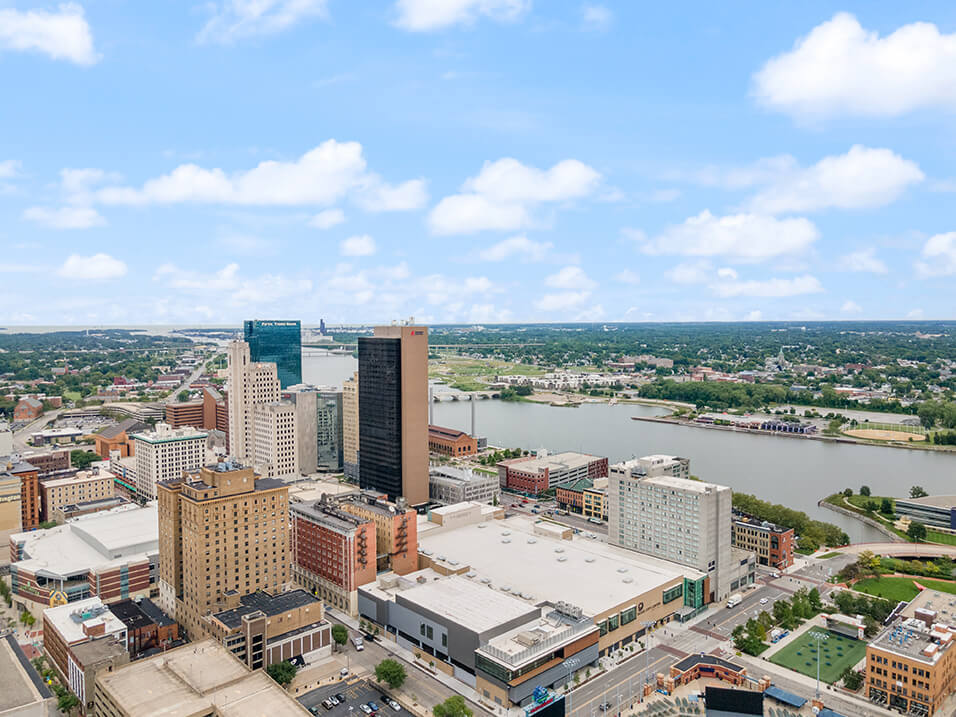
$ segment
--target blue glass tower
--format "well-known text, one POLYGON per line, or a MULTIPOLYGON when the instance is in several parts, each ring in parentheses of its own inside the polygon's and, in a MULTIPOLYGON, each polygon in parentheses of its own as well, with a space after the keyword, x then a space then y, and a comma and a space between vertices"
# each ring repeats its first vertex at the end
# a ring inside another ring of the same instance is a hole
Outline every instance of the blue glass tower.
POLYGON ((249 344, 251 362, 271 362, 276 364, 281 387, 285 388, 302 382, 301 335, 300 321, 258 320, 245 320, 244 325, 244 340, 249 344))

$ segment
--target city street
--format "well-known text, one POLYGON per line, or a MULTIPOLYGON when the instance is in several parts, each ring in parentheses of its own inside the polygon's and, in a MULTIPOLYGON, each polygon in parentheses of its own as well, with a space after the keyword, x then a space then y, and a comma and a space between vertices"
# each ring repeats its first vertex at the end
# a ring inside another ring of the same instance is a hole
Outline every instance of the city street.
POLYGON ((607 714, 615 714, 640 701, 643 683, 647 680, 653 681, 658 672, 668 673, 669 667, 681 658, 658 647, 653 647, 645 653, 632 657, 609 672, 604 673, 582 686, 572 691, 569 704, 565 708, 576 717, 593 717, 605 714, 600 708, 601 704, 610 703, 611 707, 607 710, 607 714))

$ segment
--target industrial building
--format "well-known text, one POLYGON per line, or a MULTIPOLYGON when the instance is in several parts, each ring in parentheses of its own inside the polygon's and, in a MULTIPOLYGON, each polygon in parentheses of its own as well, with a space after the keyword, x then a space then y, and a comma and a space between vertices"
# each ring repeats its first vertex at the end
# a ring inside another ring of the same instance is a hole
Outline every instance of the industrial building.
POLYGON ((464 431, 433 425, 428 425, 428 438, 429 452, 450 457, 463 457, 476 454, 478 450, 477 440, 464 431))

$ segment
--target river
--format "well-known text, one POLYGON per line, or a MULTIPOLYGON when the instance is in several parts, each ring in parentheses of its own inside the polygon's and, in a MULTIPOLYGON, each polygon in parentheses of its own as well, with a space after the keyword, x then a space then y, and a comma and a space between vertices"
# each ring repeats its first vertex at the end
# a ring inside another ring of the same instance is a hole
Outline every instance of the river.
MULTIPOLYGON (((606 456, 613 462, 655 453, 670 454, 691 458, 691 472, 706 480, 804 511, 815 518, 840 525, 855 543, 886 540, 880 533, 854 519, 817 507, 818 499, 849 486, 855 491, 867 484, 875 495, 907 495, 911 484, 921 485, 931 494, 953 494, 956 475, 956 456, 950 454, 743 433, 630 420, 631 416, 659 416, 666 412, 654 406, 593 403, 574 408, 554 407, 543 404, 486 400, 475 403, 475 430, 493 445, 529 449, 546 448, 554 452, 570 450, 606 456)), ((355 370, 355 359, 348 356, 329 356, 304 360, 304 380, 338 385, 355 370)), ((433 421, 440 425, 471 431, 470 401, 448 402, 433 405, 433 421)))

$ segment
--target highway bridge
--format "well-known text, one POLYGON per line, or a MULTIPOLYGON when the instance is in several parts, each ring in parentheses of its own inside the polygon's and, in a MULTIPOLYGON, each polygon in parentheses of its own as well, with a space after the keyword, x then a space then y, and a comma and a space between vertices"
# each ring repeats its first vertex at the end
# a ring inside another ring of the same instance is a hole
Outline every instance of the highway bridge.
POLYGON ((944 557, 956 559, 956 545, 946 545, 931 543, 917 543, 884 542, 880 543, 866 543, 854 544, 835 549, 844 554, 858 555, 866 550, 878 555, 897 558, 915 558, 922 559, 944 557))

